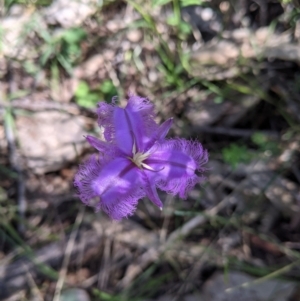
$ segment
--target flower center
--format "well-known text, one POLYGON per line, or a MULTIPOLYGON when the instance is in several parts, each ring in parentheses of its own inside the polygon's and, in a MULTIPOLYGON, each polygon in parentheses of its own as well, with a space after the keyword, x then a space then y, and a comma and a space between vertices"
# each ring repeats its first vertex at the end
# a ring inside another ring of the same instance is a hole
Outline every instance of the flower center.
POLYGON ((143 161, 147 159, 150 155, 150 153, 148 152, 143 153, 139 152, 137 152, 136 147, 136 145, 134 141, 132 151, 133 157, 128 157, 138 168, 143 169, 143 168, 154 171, 152 167, 151 167, 145 163, 143 161))

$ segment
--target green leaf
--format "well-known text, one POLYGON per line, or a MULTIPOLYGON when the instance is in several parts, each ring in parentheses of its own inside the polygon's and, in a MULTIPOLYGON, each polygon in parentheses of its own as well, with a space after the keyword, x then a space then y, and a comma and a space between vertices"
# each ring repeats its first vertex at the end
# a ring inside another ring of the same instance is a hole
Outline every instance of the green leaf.
POLYGON ((178 19, 175 15, 172 15, 168 17, 167 20, 167 24, 169 24, 171 26, 177 26, 179 24, 178 19))
POLYGON ((106 80, 104 81, 103 82, 100 87, 100 90, 104 93, 109 93, 116 88, 114 86, 112 82, 113 81, 107 80, 106 80))
POLYGON ((67 43, 72 44, 77 44, 83 40, 86 36, 86 31, 81 28, 70 28, 72 29, 68 29, 63 32, 62 37, 67 43))
POLYGON ((75 92, 75 102, 80 106, 87 108, 91 108, 95 107, 101 97, 103 96, 101 92, 99 91, 91 91, 88 85, 85 81, 80 81, 75 92))
POLYGON ((98 300, 107 301, 117 301, 122 300, 121 296, 114 296, 102 291, 98 289, 94 288, 93 290, 92 288, 93 295, 98 298, 100 299, 98 300))
POLYGON ((200 0, 181 0, 180 3, 181 7, 184 7, 194 5, 200 5, 204 3, 206 1, 200 0))
POLYGON ((44 51, 40 59, 41 65, 44 66, 48 61, 53 54, 54 52, 54 48, 52 46, 53 45, 48 46, 45 52, 44 51))
POLYGON ((257 132, 253 134, 251 138, 252 142, 256 144, 258 146, 259 150, 263 152, 268 151, 269 154, 272 155, 274 154, 275 155, 280 153, 280 146, 277 141, 272 140, 272 139, 265 134, 257 132))
POLYGON ((39 66, 34 63, 34 62, 28 60, 24 62, 24 68, 27 73, 34 76, 35 75, 40 71, 40 70, 39 66))
POLYGON ((171 2, 173 0, 152 0, 152 6, 155 7, 165 5, 171 2))
POLYGON ((214 98, 214 102, 217 104, 219 104, 223 103, 224 99, 222 96, 217 96, 214 98))
POLYGON ((179 25, 179 30, 184 34, 190 34, 192 30, 192 29, 189 23, 182 21, 181 21, 179 25))
POLYGON ((84 81, 80 81, 76 89, 75 94, 76 97, 86 97, 88 95, 90 90, 88 84, 84 81))
POLYGON ((100 86, 99 89, 104 95, 105 99, 109 100, 110 99, 115 96, 118 95, 118 92, 116 88, 111 80, 104 80, 100 86))
POLYGON ((264 145, 267 141, 267 139, 266 135, 262 133, 257 132, 253 134, 251 138, 252 142, 259 146, 260 146, 264 145))
POLYGON ((85 97, 80 97, 75 99, 77 104, 82 107, 89 108, 94 108, 98 102, 99 100, 99 95, 95 93, 90 93, 92 94, 89 94, 85 97))
POLYGON ((51 44, 53 42, 53 38, 49 32, 46 30, 42 29, 38 31, 40 36, 42 37, 47 44, 51 44))
POLYGON ((66 57, 60 54, 58 54, 57 57, 58 62, 62 65, 62 67, 70 74, 68 75, 72 75, 73 71, 73 69, 71 63, 65 58, 66 57))
POLYGON ((248 149, 245 145, 240 145, 233 143, 232 144, 222 150, 223 160, 234 168, 236 168, 239 163, 247 163, 251 160, 252 156, 252 155, 248 149))

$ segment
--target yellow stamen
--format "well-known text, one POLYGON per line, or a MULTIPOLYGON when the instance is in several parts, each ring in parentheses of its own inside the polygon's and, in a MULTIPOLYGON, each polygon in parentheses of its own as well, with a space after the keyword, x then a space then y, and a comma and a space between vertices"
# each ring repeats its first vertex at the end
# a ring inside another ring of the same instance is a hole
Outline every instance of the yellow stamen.
POLYGON ((136 152, 136 147, 135 140, 133 144, 132 151, 133 156, 132 158, 128 157, 137 167, 141 169, 143 168, 151 170, 154 170, 150 166, 142 162, 145 160, 150 156, 150 153, 148 152, 144 153, 138 152, 136 152))

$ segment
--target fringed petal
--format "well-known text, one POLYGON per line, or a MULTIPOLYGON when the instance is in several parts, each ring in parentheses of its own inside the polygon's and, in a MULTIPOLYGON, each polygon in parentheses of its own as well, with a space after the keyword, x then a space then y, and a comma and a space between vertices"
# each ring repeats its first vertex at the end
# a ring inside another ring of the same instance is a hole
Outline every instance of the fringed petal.
POLYGON ((127 105, 124 109, 115 110, 114 117, 114 123, 116 127, 115 137, 118 147, 124 151, 127 155, 132 155, 133 146, 135 143, 136 152, 142 152, 146 151, 146 147, 153 134, 153 132, 157 131, 158 127, 154 120, 154 107, 152 103, 147 99, 132 95, 129 97, 127 105))
POLYGON ((100 127, 103 127, 104 131, 104 137, 107 142, 112 142, 114 141, 115 133, 115 126, 113 120, 114 111, 116 107, 113 102, 111 105, 104 102, 99 102, 101 103, 98 103, 97 113, 98 117, 98 123, 100 127))
POLYGON ((104 128, 104 136, 107 142, 116 144, 128 157, 132 154, 132 150, 133 144, 135 140, 134 134, 134 128, 132 124, 132 120, 136 116, 130 116, 126 110, 118 107, 113 104, 99 103, 97 112, 98 116, 98 124, 104 128))
POLYGON ((87 205, 92 205, 91 203, 93 199, 99 196, 97 192, 93 187, 92 184, 93 180, 97 178, 103 166, 103 165, 99 159, 95 156, 97 155, 93 155, 83 164, 79 166, 79 168, 74 180, 74 185, 77 189, 79 198, 80 198, 83 203, 87 205))
MULTIPOLYGON (((100 202, 100 207, 98 208, 102 210, 109 216, 114 220, 120 220, 124 218, 128 217, 134 214, 135 211, 139 200, 143 198, 145 196, 145 192, 139 187, 130 192, 129 192, 125 195, 121 195, 116 199, 108 199, 111 195, 106 195, 105 198, 102 198, 102 202, 100 202)), ((115 194, 111 196, 115 198, 115 194)))
POLYGON ((131 95, 128 100, 127 106, 123 109, 118 107, 113 104, 99 103, 97 112, 99 125, 104 128, 104 136, 107 142, 113 142, 128 156, 132 154, 132 149, 134 142, 136 145, 137 152, 144 152, 150 139, 152 139, 153 135, 159 128, 154 119, 155 116, 154 111, 154 106, 148 99, 131 95))
POLYGON ((174 120, 170 119, 158 126, 155 121, 154 106, 148 99, 130 94, 126 108, 118 108, 113 100, 112 104, 99 103, 97 111, 99 124, 103 129, 105 142, 89 135, 86 138, 89 143, 99 151, 99 159, 93 155, 85 164, 81 165, 73 183, 77 187, 79 196, 83 203, 93 207, 97 210, 104 210, 112 219, 119 220, 125 217, 132 215, 136 208, 139 199, 147 195, 150 200, 159 208, 163 206, 157 192, 157 188, 172 194, 177 194, 182 198, 186 198, 188 192, 193 188, 195 184, 203 180, 204 165, 208 160, 208 155, 199 142, 180 139, 164 140, 174 120))
POLYGON ((141 97, 133 95, 129 95, 128 103, 125 109, 126 110, 131 113, 138 115, 138 121, 134 121, 137 126, 142 127, 143 132, 141 132, 143 136, 145 136, 150 137, 154 131, 158 129, 158 125, 155 121, 155 116, 154 105, 146 98, 141 97))
POLYGON ((80 199, 86 204, 91 206, 98 210, 102 210, 108 214, 112 219, 119 220, 133 214, 139 199, 145 196, 145 193, 142 189, 142 183, 140 171, 137 167, 128 160, 124 158, 117 158, 104 164, 99 162, 95 156, 92 156, 85 164, 81 166, 75 178, 74 183, 78 190, 80 199), (97 202, 93 203, 95 197, 99 198, 97 202))
POLYGON ((137 132, 135 128, 134 121, 135 116, 133 114, 129 114, 125 109, 120 108, 116 108, 114 114, 114 123, 116 128, 115 133, 115 138, 117 146, 126 154, 131 157, 134 143, 136 143, 137 138, 136 137, 136 132, 137 132))
POLYGON ((188 193, 193 187, 197 183, 201 182, 205 178, 201 175, 205 170, 202 166, 207 162, 208 158, 207 151, 203 149, 202 145, 198 142, 194 141, 189 141, 182 139, 172 139, 161 144, 156 152, 153 154, 144 162, 158 172, 151 172, 151 180, 155 182, 158 188, 172 194, 178 194, 182 198, 186 198, 188 193))

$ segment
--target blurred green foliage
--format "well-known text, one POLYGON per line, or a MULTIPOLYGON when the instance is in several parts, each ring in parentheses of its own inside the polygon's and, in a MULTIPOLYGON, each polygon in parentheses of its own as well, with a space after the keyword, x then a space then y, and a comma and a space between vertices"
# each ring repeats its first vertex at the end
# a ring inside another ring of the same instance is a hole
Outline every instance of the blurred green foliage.
POLYGON ((95 287, 92 291, 93 295, 97 298, 100 298, 97 300, 110 301, 118 301, 122 300, 122 297, 120 296, 114 296, 107 293, 96 288, 95 287))
POLYGON ((265 134, 258 132, 257 132, 253 134, 251 138, 252 142, 257 145, 260 152, 266 152, 266 150, 269 154, 270 155, 275 155, 279 154, 280 150, 280 148, 277 142, 272 139, 265 134))
POLYGON ((184 39, 186 36, 187 35, 191 33, 192 29, 189 23, 186 22, 180 19, 179 19, 173 14, 167 18, 167 23, 168 25, 176 27, 178 31, 178 37, 182 39, 184 39))
POLYGON ((81 56, 81 52, 80 43, 85 39, 87 35, 84 29, 80 28, 72 28, 68 29, 65 29, 56 34, 52 34, 48 31, 44 30, 40 31, 40 34, 45 43, 42 48, 42 54, 40 60, 43 67, 45 65, 49 62, 57 61, 69 74, 72 74, 72 68, 74 64, 78 61, 81 56))
POLYGON ((229 146, 222 149, 222 154, 224 162, 228 163, 233 167, 231 168, 235 168, 237 167, 239 163, 249 163, 251 160, 253 156, 246 146, 235 143, 233 143, 229 145, 229 146))
POLYGON ((4 5, 6 8, 10 8, 12 5, 17 4, 22 4, 29 5, 31 4, 37 6, 47 6, 51 4, 52 2, 52 0, 4 0, 4 5))
POLYGON ((11 200, 8 199, 7 193, 4 189, 0 187, 0 216, 1 220, 6 222, 6 223, 10 221, 15 217, 17 209, 13 204, 10 204, 11 200))
POLYGON ((111 80, 104 80, 97 88, 92 90, 89 86, 87 82, 83 81, 79 82, 79 83, 75 92, 75 102, 79 105, 86 108, 92 108, 101 100, 105 99, 109 100, 111 99, 118 94, 118 92, 111 80))
MULTIPOLYGON (((204 3, 206 1, 200 0, 180 0, 180 6, 183 7, 189 6, 192 5, 200 5, 204 3)), ((162 6, 170 3, 174 1, 175 0, 152 0, 152 6, 162 6)))
POLYGON ((188 60, 189 62, 189 53, 183 53, 181 46, 181 41, 186 39, 192 30, 191 25, 183 20, 181 14, 181 8, 184 4, 178 0, 168 1, 160 0, 156 1, 152 1, 152 6, 161 6, 172 2, 173 6, 173 11, 166 21, 166 24, 173 28, 175 32, 174 39, 176 43, 176 53, 170 49, 169 45, 161 35, 157 28, 157 24, 148 11, 145 10, 143 6, 136 2, 131 0, 126 1, 135 8, 140 14, 145 22, 142 26, 148 29, 152 34, 158 38, 160 43, 156 46, 156 50, 162 62, 157 68, 164 76, 164 87, 172 87, 179 91, 184 85, 184 79, 186 76, 186 71, 189 67, 188 60))
POLYGON ((98 93, 95 93, 91 91, 88 84, 84 81, 80 81, 75 92, 75 100, 77 104, 83 107, 90 108, 94 107, 97 102, 99 98, 99 97, 98 93))

